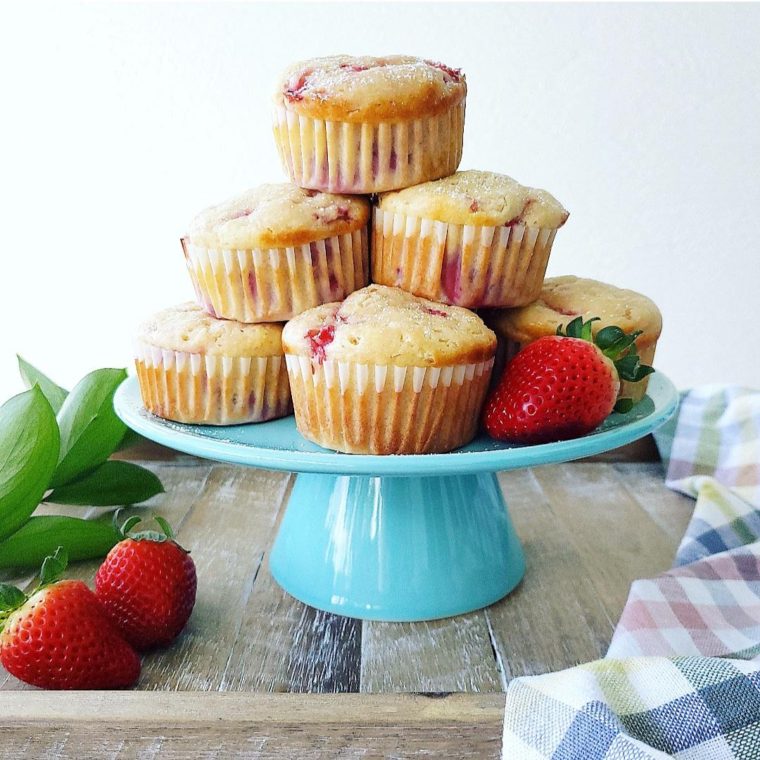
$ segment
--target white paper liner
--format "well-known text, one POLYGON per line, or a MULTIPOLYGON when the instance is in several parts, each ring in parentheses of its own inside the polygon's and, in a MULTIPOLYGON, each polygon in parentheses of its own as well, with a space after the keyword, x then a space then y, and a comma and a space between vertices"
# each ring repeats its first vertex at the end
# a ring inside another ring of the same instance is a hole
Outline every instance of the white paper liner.
POLYGON ((444 367, 404 367, 326 360, 322 364, 307 356, 286 354, 297 425, 303 436, 323 446, 348 453, 396 454, 444 452, 462 446, 475 436, 494 360, 444 367))
POLYGON ((291 414, 292 407, 286 366, 282 356, 258 357, 238 357, 207 355, 163 349, 138 341, 135 346, 135 361, 143 402, 147 410, 158 416, 180 422, 223 425, 259 422, 291 414))
POLYGON ((471 308, 522 306, 536 300, 541 291, 556 229, 532 227, 521 224, 502 226, 457 225, 385 210, 375 207, 373 211, 372 278, 374 282, 398 287, 431 300, 471 308))
POLYGON ((368 233, 366 226, 352 232, 298 246, 268 249, 210 250, 183 240, 186 262, 199 304, 212 316, 248 323, 255 323, 287 320, 314 306, 344 299, 351 293, 366 286, 369 278, 368 233))
POLYGON ((454 174, 461 160, 464 128, 465 100, 437 115, 411 120, 373 124, 325 121, 300 115, 282 105, 276 106, 273 114, 275 139, 283 165, 292 182, 302 187, 345 193, 372 193, 405 187, 454 174))

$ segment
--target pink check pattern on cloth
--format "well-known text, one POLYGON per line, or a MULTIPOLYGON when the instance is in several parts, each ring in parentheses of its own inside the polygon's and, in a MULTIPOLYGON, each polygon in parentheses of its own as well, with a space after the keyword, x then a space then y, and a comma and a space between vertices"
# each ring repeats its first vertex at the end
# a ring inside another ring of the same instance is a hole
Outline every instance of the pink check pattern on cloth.
POLYGON ((760 392, 737 387, 707 386, 683 393, 677 416, 654 434, 666 469, 666 485, 696 499, 694 513, 676 555, 673 569, 656 577, 634 582, 606 658, 555 673, 513 679, 507 688, 502 753, 503 760, 642 760, 673 757, 683 760, 760 760, 760 392))
POLYGON ((673 569, 655 578, 635 581, 606 656, 615 658, 642 655, 677 656, 717 656, 751 660, 760 659, 760 393, 737 387, 707 386, 685 393, 676 418, 654 435, 666 467, 666 485, 696 499, 695 511, 676 555, 673 569))

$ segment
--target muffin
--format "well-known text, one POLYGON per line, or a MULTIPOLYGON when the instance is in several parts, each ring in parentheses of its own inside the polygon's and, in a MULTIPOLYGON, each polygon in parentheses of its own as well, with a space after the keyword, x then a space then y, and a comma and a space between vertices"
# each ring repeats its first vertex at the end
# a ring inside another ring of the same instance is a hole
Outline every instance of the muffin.
POLYGON ((290 184, 267 184, 250 190, 202 212, 191 223, 189 233, 181 241, 198 301, 211 316, 245 322, 283 321, 318 304, 343 298, 368 283, 368 235, 369 201, 364 198, 335 195, 302 189, 290 184))
POLYGON ((474 437, 492 368, 497 339, 476 314, 465 309, 431 302, 394 288, 372 285, 351 295, 342 303, 326 304, 307 311, 286 324, 283 339, 298 429, 303 436, 322 446, 347 453, 398 454, 445 452, 466 444, 474 437))
POLYGON ((292 181, 303 187, 349 193, 372 193, 403 187, 448 175, 455 171, 461 158, 464 126, 466 83, 462 72, 439 63, 408 56, 358 57, 341 55, 298 62, 288 68, 279 81, 274 98, 274 136, 284 166, 292 181))
MULTIPOLYGON (((662 316, 654 302, 642 294, 594 280, 570 276, 546 278, 538 299, 534 303, 521 308, 490 312, 485 319, 496 332, 500 340, 500 354, 504 351, 504 361, 512 357, 520 348, 541 337, 555 334, 558 326, 564 327, 573 319, 580 316, 585 320, 599 316, 599 321, 594 322, 592 330, 594 334, 604 327, 616 325, 628 333, 639 330, 642 334, 635 341, 642 364, 652 366, 657 342, 662 330, 662 316)), ((619 397, 638 401, 645 395, 648 377, 636 383, 621 382, 619 397)))
POLYGON ((148 411, 160 417, 181 422, 223 425, 265 421, 290 414, 292 409, 288 380, 281 344, 282 324, 253 325, 213 319, 195 303, 186 303, 159 312, 141 325, 136 343, 136 366, 143 402, 148 411))
POLYGON ((382 195, 373 214, 372 280, 376 282, 397 287, 436 301, 474 308, 485 307, 515 307, 530 303, 539 296, 556 231, 568 219, 568 213, 549 192, 523 186, 508 176, 469 169, 439 180, 382 195))

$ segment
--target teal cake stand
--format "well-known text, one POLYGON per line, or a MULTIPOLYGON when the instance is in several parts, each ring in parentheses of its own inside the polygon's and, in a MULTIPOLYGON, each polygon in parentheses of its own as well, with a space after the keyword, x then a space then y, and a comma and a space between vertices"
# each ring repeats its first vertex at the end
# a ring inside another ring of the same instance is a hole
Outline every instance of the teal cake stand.
POLYGON ((632 442, 662 425, 675 411, 679 396, 671 382, 660 372, 651 375, 647 396, 626 415, 613 414, 596 432, 575 440, 532 446, 509 446, 483 436, 453 453, 430 455, 381 456, 340 454, 318 447, 298 435, 293 416, 266 423, 224 427, 185 425, 156 418, 143 408, 136 379, 129 378, 117 391, 114 402, 117 413, 129 427, 151 440, 183 452, 224 462, 299 473, 270 555, 270 573, 285 590, 302 602, 326 611, 363 619, 393 621, 417 621, 447 617, 478 609, 501 599, 519 583, 525 571, 524 556, 495 475, 497 471, 561 462, 596 454, 632 442))

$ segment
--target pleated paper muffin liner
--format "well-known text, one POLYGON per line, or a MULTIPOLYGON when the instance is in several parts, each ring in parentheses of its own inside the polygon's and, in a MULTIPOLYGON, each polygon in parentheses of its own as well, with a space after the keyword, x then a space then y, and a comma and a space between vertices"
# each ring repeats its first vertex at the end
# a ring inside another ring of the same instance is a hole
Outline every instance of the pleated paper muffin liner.
MULTIPOLYGON (((522 348, 528 345, 528 343, 522 343, 497 333, 497 348, 494 375, 495 384, 509 362, 522 348)), ((621 381, 618 398, 631 398, 634 403, 640 401, 646 393, 649 378, 645 377, 642 381, 634 383, 626 381, 621 381)), ((637 343, 637 348, 641 364, 653 366, 657 340, 644 344, 637 343)))
POLYGON ((135 350, 135 362, 143 403, 148 411, 160 417, 180 422, 213 425, 227 425, 265 421, 291 414, 292 408, 287 370, 283 356, 257 357, 235 357, 197 354, 163 349, 139 342, 135 350))
POLYGON ((374 282, 398 287, 431 300, 471 308, 522 306, 532 302, 540 295, 549 258, 557 230, 517 224, 510 226, 458 225, 376 208, 373 213, 372 276, 374 282))
POLYGON ((406 187, 450 175, 455 172, 461 160, 464 128, 465 100, 435 116, 397 122, 361 123, 326 121, 300 115, 284 106, 276 106, 274 112, 274 135, 283 165, 292 182, 302 187, 344 193, 373 193, 406 187))
POLYGON ((369 274, 367 228, 363 227, 355 231, 293 247, 265 249, 211 250, 195 245, 187 239, 182 240, 187 266, 199 303, 211 316, 247 323, 285 321, 314 306, 343 299, 353 292, 367 285, 369 274))
POLYGON ((443 367, 404 367, 325 360, 321 364, 307 356, 286 354, 297 426, 303 436, 327 448, 349 453, 380 454, 410 454, 446 452, 468 443, 475 435, 494 360, 443 367))

